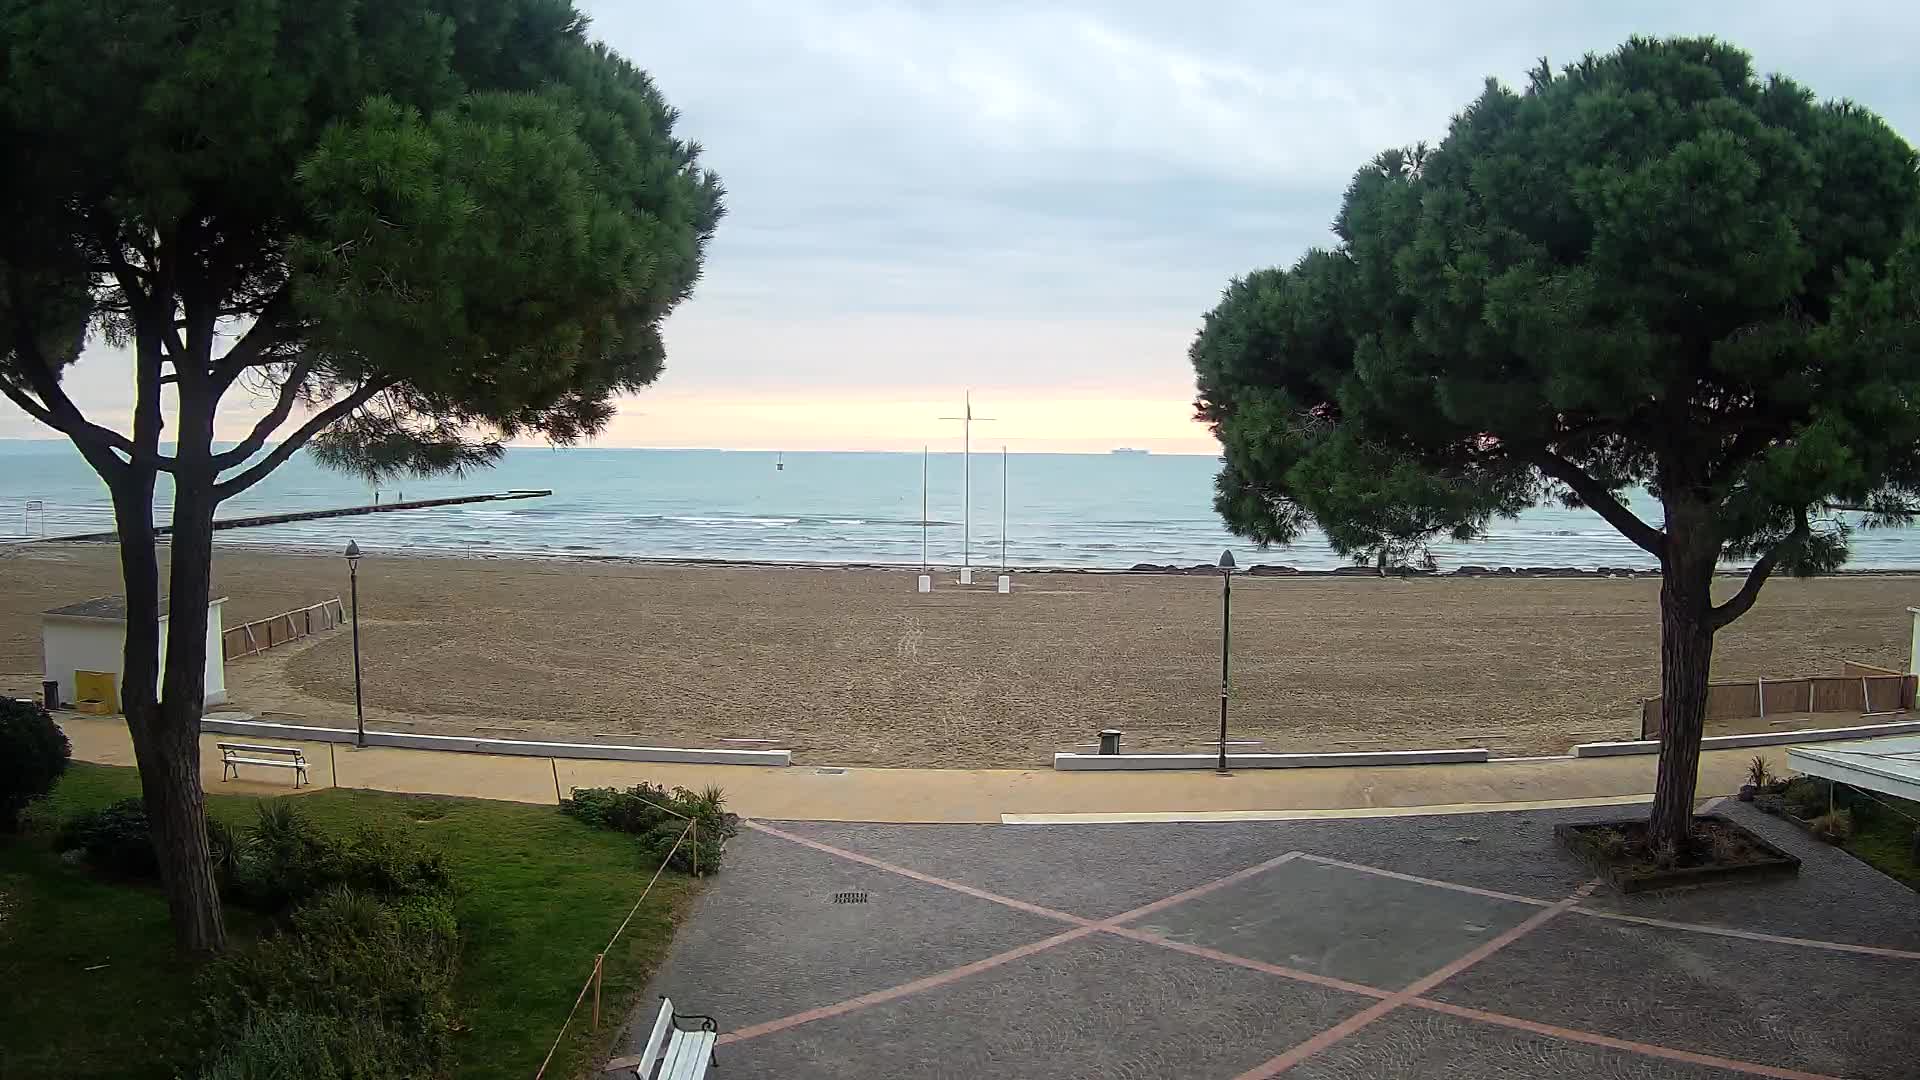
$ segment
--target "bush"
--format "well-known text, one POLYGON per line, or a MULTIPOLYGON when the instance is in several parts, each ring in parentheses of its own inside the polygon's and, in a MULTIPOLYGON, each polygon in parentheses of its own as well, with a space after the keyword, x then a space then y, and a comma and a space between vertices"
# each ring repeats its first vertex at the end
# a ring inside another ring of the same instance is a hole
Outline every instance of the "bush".
POLYGON ((1830 843, 1837 844, 1843 843, 1852 836, 1854 825, 1851 811, 1844 809, 1837 809, 1814 818, 1810 821, 1810 828, 1814 835, 1830 843))
POLYGON ((48 795, 67 768, 71 753, 69 740, 44 708, 30 701, 0 698, 0 833, 17 830, 20 814, 32 800, 48 795))
POLYGON ((1789 809, 1795 816, 1808 820, 1827 814, 1832 798, 1829 782, 1811 777, 1796 777, 1788 783, 1782 793, 1789 809))
POLYGON ((88 862, 98 869, 114 874, 131 877, 158 877, 158 866, 152 844, 148 820, 141 799, 131 796, 98 810, 84 812, 69 819, 61 826, 55 842, 61 851, 82 849, 88 862))
POLYGON ((738 818, 724 809, 725 794, 715 786, 696 793, 684 788, 667 789, 643 783, 624 790, 612 788, 577 788, 560 805, 561 812, 597 827, 639 835, 643 861, 656 866, 672 852, 668 865, 683 872, 706 874, 719 869, 726 841, 738 832, 738 818), (680 841, 690 819, 698 824, 695 837, 680 841))
POLYGON ((214 962, 204 975, 209 1030, 243 1032, 213 1060, 203 1078, 246 1078, 334 1076, 394 1078, 439 1075, 447 1059, 455 1026, 453 987, 459 939, 449 896, 381 899, 335 885, 294 910, 287 930, 214 962), (299 1036, 313 1037, 323 1053, 287 1061, 285 1055, 299 1036))
POLYGON ((403 1063, 407 1056, 393 1045, 397 1038, 376 1024, 294 1012, 264 1013, 250 1022, 232 1042, 224 1046, 202 1074, 202 1080, 413 1080, 403 1063))
POLYGON ((284 910, 335 886, 346 886, 368 895, 392 898, 451 895, 452 880, 443 855, 378 829, 365 826, 339 841, 316 828, 288 800, 258 805, 256 821, 247 831, 235 857, 231 879, 234 901, 270 913, 284 910))

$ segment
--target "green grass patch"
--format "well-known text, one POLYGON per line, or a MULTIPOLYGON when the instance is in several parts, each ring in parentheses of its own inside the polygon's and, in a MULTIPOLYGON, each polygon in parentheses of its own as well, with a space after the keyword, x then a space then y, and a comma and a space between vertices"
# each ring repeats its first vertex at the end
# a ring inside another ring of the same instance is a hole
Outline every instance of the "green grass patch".
MULTIPOLYGON (((444 851, 455 876, 462 947, 456 999, 465 1029, 456 1038, 454 1076, 476 1080, 532 1076, 601 950, 651 876, 631 836, 592 829, 549 808, 512 803, 328 789, 297 797, 299 812, 330 833, 370 823, 410 834, 444 851)), ((35 828, 26 836, 0 839, 0 983, 0 1076, 165 1077, 192 1068, 198 1000, 192 989, 193 966, 174 954, 163 898, 153 887, 104 879, 83 867, 64 864, 49 845, 53 820, 139 793, 134 770, 75 763, 51 798, 30 811, 35 828)), ((665 874, 606 962, 601 1031, 588 1031, 585 1003, 547 1075, 578 1077, 601 1055, 665 951, 675 924, 697 884, 679 874, 665 874)), ((255 818, 255 798, 217 795, 208 797, 209 813, 238 826, 255 818)), ((227 923, 238 945, 263 932, 262 920, 229 906, 227 923)))
POLYGON ((1862 808, 1863 795, 1852 800, 1854 832, 1842 847, 1850 853, 1911 888, 1920 890, 1920 867, 1914 860, 1914 831, 1920 818, 1920 804, 1876 794, 1877 803, 1862 808))

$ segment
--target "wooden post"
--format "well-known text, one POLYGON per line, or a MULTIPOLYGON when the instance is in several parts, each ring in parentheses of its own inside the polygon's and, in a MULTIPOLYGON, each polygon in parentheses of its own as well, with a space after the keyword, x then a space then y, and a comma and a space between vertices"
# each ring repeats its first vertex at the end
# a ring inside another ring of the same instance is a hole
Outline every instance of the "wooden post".
POLYGON ((563 801, 560 785, 557 774, 557 764, 556 760, 550 757, 550 765, 552 769, 556 796, 556 806, 560 805, 563 801))
POLYGON ((602 977, 604 953, 600 953, 595 956, 593 975, 593 996, 592 1029, 597 1033, 600 1023, 602 977))
POLYGON ((689 835, 693 843, 692 854, 692 862, 693 874, 697 879, 699 875, 698 818, 690 820, 689 835))
POLYGON ((337 773, 337 762, 335 754, 335 744, 329 740, 330 778, 332 787, 339 788, 337 773))
POLYGON ((1872 713, 1870 696, 1867 678, 1863 676, 1860 680, 1862 692, 1862 714, 1872 713))
POLYGON ((1758 718, 1763 721, 1766 719, 1766 712, 1764 696, 1765 688, 1764 676, 1756 679, 1757 691, 1757 704, 1758 718))

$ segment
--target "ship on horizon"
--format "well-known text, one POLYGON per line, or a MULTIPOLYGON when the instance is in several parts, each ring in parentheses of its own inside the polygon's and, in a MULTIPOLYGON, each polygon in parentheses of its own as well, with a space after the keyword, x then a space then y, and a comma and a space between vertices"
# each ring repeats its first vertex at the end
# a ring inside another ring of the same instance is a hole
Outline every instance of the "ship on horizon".
POLYGON ((1127 455, 1144 456, 1150 453, 1148 449, 1143 449, 1127 447, 1120 447, 1110 450, 1110 454, 1117 455, 1127 455))

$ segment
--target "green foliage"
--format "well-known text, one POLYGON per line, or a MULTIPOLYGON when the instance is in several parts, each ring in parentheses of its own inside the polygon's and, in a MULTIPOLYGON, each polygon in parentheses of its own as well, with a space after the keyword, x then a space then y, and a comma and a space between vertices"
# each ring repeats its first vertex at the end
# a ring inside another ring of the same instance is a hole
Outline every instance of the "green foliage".
POLYGON ((324 1075, 394 1077, 431 1076, 443 1071, 456 1023, 453 993, 459 942, 451 902, 446 897, 380 900, 337 885, 294 910, 289 929, 213 963, 204 979, 209 1030, 243 1032, 240 1042, 222 1051, 205 1076, 281 1076, 288 1036, 303 1028, 321 1035, 315 1059, 338 1072, 324 1075))
POLYGON ((159 875, 145 808, 139 797, 128 797, 105 807, 76 815, 62 824, 55 843, 63 851, 82 850, 90 864, 104 872, 128 877, 153 878, 159 875))
POLYGON ((400 1037, 367 1020, 350 1020, 292 1012, 269 1012, 253 1018, 200 1075, 201 1080, 413 1080, 411 1055, 399 1043, 400 1037))
POLYGON ((576 788, 560 806, 561 812, 599 828, 639 835, 643 863, 657 867, 664 859, 673 869, 704 875, 720 869, 725 841, 738 833, 738 817, 726 811, 724 792, 713 786, 696 793, 684 788, 669 789, 641 783, 624 790, 612 788, 576 788), (689 822, 696 823, 698 828, 688 834, 689 822))
POLYGON ((35 702, 0 697, 0 833, 15 831, 26 804, 49 793, 66 770, 71 754, 69 740, 44 708, 35 702))
POLYGON ((1456 117, 1441 144, 1384 152, 1355 175, 1336 224, 1339 246, 1232 282, 1190 349, 1199 382, 1198 415, 1213 426, 1226 452, 1215 503, 1231 529, 1263 543, 1288 543, 1313 522, 1337 549, 1363 560, 1410 561, 1435 537, 1465 538, 1543 498, 1596 508, 1633 541, 1658 552, 1672 546, 1690 575, 1707 574, 1719 557, 1767 557, 1773 566, 1805 573, 1838 565, 1859 519, 1834 512, 1839 504, 1869 507, 1869 521, 1898 518, 1920 490, 1920 182, 1913 150, 1873 114, 1851 103, 1821 103, 1789 79, 1757 77, 1747 54, 1711 39, 1637 40, 1554 73, 1543 65, 1519 92, 1493 82, 1456 117), (1644 486, 1666 505, 1665 529, 1631 518, 1624 494, 1644 486))
MULTIPOLYGON (((216 879, 229 901, 272 915, 328 890, 344 887, 383 898, 450 896, 454 884, 443 853, 401 837, 391 829, 359 824, 340 837, 316 827, 288 799, 257 803, 254 823, 241 829, 209 816, 207 828, 216 879)), ((82 849, 91 865, 121 876, 151 878, 158 876, 147 817, 139 798, 126 798, 101 809, 76 815, 61 826, 56 844, 63 850, 82 849)))
POLYGON ((1747 774, 1747 783, 1759 788, 1763 788, 1774 780, 1774 776, 1767 758, 1763 755, 1756 755, 1749 763, 1747 774))
POLYGON ((1833 804, 1833 796, 1830 782, 1814 777, 1794 777, 1781 793, 1790 811, 1797 817, 1809 820, 1825 814, 1833 804))

